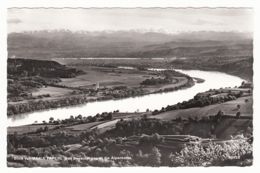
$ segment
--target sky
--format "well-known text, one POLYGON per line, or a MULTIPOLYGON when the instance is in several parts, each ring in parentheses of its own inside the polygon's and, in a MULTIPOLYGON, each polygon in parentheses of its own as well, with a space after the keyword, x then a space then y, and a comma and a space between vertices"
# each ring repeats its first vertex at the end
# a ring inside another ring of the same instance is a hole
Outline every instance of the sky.
POLYGON ((138 30, 142 29, 147 30, 154 30, 171 33, 185 31, 228 31, 249 32, 253 32, 253 20, 254 14, 253 9, 247 8, 195 8, 151 8, 147 9, 137 8, 130 9, 114 8, 99 9, 95 8, 85 9, 82 8, 78 9, 62 8, 64 9, 36 8, 32 9, 24 8, 12 8, 7 11, 7 33, 36 30, 55 29, 67 29, 73 31, 85 30, 88 31, 96 31, 111 30, 115 31, 122 30, 138 30))

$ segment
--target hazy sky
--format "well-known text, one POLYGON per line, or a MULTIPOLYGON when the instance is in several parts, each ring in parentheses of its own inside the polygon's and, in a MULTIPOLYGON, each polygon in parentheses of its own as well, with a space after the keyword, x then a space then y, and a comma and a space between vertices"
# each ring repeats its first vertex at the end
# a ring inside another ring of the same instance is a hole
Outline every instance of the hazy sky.
POLYGON ((207 8, 193 9, 194 8, 178 9, 171 8, 163 9, 158 8, 142 9, 121 9, 119 8, 105 9, 32 9, 8 9, 8 17, 7 21, 8 25, 8 33, 13 32, 18 32, 28 30, 59 29, 68 29, 73 31, 84 30, 91 31, 114 30, 146 29, 153 29, 158 30, 160 29, 172 32, 179 31, 229 31, 233 30, 238 31, 253 31, 253 18, 254 14, 252 9, 233 9, 223 8, 211 9, 207 8))

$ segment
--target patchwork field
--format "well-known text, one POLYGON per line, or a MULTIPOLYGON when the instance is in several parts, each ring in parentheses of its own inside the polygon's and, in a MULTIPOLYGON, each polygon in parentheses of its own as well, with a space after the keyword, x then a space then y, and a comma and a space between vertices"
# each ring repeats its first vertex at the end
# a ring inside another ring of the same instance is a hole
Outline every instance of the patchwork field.
POLYGON ((15 132, 17 132, 19 134, 28 133, 26 132, 31 132, 35 131, 40 128, 44 128, 46 125, 49 129, 48 133, 53 133, 55 134, 61 132, 59 131, 64 131, 67 133, 71 134, 79 133, 82 131, 90 130, 91 129, 96 128, 104 130, 105 129, 115 126, 118 120, 123 119, 137 118, 141 118, 143 114, 151 115, 151 112, 147 112, 127 113, 116 112, 118 113, 113 113, 113 120, 111 121, 100 121, 87 123, 70 126, 65 127, 60 129, 53 130, 51 129, 55 127, 60 125, 56 125, 48 124, 47 125, 41 124, 34 124, 21 126, 13 127, 9 127, 7 128, 7 132, 8 134, 12 134, 15 132))
POLYGON ((127 69, 107 68, 97 68, 99 67, 92 68, 88 66, 87 67, 81 68, 79 68, 87 72, 87 74, 78 76, 75 78, 64 78, 59 84, 63 85, 76 87, 79 86, 83 87, 87 86, 91 86, 94 84, 98 83, 101 87, 105 86, 108 87, 120 85, 125 85, 130 87, 134 87, 139 86, 142 81, 149 77, 143 77, 148 73, 142 71, 127 69))
MULTIPOLYGON (((141 82, 153 76, 155 78, 158 76, 151 75, 150 76, 149 71, 141 71, 137 69, 120 69, 116 68, 98 67, 84 66, 82 67, 80 66, 76 68, 78 68, 87 72, 87 74, 78 76, 75 78, 64 78, 63 77, 62 82, 58 83, 61 85, 86 88, 92 88, 98 83, 100 87, 105 87, 110 88, 116 86, 120 86, 124 85, 130 87, 139 87, 141 82)), ((162 84, 146 86, 145 89, 149 91, 149 92, 153 92, 160 89, 163 89, 182 85, 188 82, 187 78, 183 77, 174 77, 172 84, 168 84, 162 85, 162 84), (180 82, 177 82, 177 78, 178 80, 180 82)))

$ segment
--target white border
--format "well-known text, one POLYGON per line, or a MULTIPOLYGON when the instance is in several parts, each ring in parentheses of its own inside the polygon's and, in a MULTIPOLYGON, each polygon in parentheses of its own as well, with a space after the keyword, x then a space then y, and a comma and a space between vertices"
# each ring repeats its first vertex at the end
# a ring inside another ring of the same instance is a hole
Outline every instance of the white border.
POLYGON ((242 172, 251 171, 255 172, 259 166, 259 152, 259 127, 258 122, 260 122, 258 116, 260 116, 258 107, 259 101, 256 96, 259 96, 259 71, 256 65, 260 65, 259 60, 259 51, 256 50, 259 44, 259 30, 260 32, 259 23, 259 9, 257 5, 257 0, 219 0, 215 1, 203 0, 166 0, 146 0, 148 1, 134 0, 127 1, 119 0, 96 0, 92 1, 82 0, 63 0, 59 1, 49 0, 40 1, 30 0, 8 0, 5 2, 0 1, 0 8, 1 12, 0 17, 1 24, 0 31, 0 37, 1 71, 0 73, 2 81, 0 86, 1 88, 1 115, 3 119, 1 122, 1 135, 2 139, 1 146, 1 169, 1 173, 5 169, 9 172, 34 172, 58 171, 59 168, 49 168, 46 170, 43 168, 23 168, 19 169, 9 168, 6 167, 6 127, 5 123, 6 117, 6 69, 7 47, 6 42, 7 34, 6 30, 7 8, 14 7, 53 7, 57 8, 68 7, 83 7, 87 8, 92 7, 96 7, 100 8, 105 7, 122 7, 126 8, 141 7, 145 8, 154 7, 213 7, 254 7, 255 16, 254 17, 254 61, 254 103, 254 165, 251 167, 242 168, 238 167, 210 168, 160 168, 160 170, 157 168, 101 168, 103 169, 95 168, 64 168, 60 171, 70 172, 76 169, 83 172, 96 171, 107 171, 111 172, 118 171, 120 172, 125 171, 171 171, 183 171, 192 172, 196 171, 201 172, 207 172, 231 171, 242 172))

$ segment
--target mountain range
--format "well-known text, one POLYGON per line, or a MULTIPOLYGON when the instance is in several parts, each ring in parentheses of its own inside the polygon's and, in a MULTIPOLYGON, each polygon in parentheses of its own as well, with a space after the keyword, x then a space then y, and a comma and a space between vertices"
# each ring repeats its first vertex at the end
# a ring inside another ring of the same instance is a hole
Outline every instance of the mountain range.
POLYGON ((175 56, 179 57, 186 56, 212 56, 219 55, 223 56, 252 55, 253 45, 253 33, 241 32, 216 32, 212 31, 182 32, 171 33, 155 31, 138 30, 116 31, 108 31, 110 30, 89 32, 89 31, 74 31, 60 29, 62 30, 25 31, 20 33, 10 33, 7 40, 9 57, 15 55, 16 57, 39 58, 51 58, 68 57, 72 58, 85 57, 170 57, 175 56))

